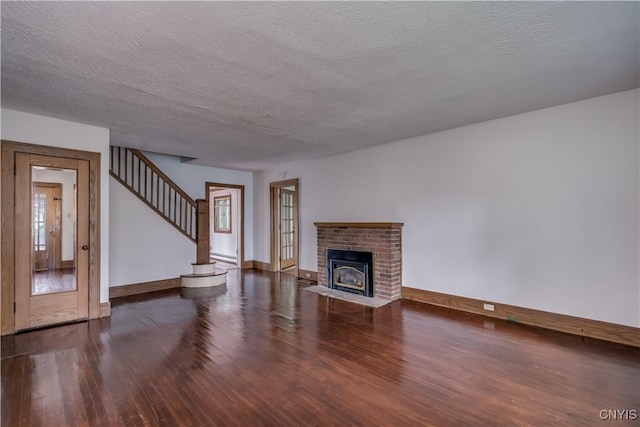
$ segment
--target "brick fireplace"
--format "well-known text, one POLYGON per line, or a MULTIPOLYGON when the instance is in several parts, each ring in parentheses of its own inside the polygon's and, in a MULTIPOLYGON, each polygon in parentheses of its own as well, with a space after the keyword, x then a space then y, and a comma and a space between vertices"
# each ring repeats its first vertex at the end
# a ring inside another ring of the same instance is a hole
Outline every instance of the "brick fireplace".
POLYGON ((314 224, 317 228, 318 285, 332 287, 328 283, 327 250, 370 252, 373 256, 373 296, 381 299, 394 300, 401 298, 402 275, 402 231, 403 223, 377 222, 318 222, 314 224))

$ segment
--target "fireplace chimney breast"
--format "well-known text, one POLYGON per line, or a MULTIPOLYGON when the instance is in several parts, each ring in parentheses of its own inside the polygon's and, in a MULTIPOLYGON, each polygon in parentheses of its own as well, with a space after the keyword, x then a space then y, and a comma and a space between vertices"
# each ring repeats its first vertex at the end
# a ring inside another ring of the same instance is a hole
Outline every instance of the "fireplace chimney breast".
MULTIPOLYGON (((316 222, 318 248, 317 258, 318 266, 318 285, 329 287, 328 254, 329 250, 343 251, 370 252, 372 256, 372 274, 373 296, 379 298, 393 300, 401 298, 402 275, 402 231, 403 223, 387 222, 316 222)), ((346 276, 348 281, 358 280, 354 271, 355 274, 346 276)))

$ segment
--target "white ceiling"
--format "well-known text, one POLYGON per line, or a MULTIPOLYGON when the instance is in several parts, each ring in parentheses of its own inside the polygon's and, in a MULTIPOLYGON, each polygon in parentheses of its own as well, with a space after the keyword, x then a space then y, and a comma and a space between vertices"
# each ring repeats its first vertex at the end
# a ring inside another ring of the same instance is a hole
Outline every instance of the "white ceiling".
POLYGON ((196 2, 2 2, 2 106, 110 128, 112 144, 196 158, 195 163, 245 169, 263 169, 278 162, 329 155, 436 131, 638 87, 640 56, 639 2, 527 2, 519 3, 485 2, 402 3, 394 2, 262 2, 196 2))

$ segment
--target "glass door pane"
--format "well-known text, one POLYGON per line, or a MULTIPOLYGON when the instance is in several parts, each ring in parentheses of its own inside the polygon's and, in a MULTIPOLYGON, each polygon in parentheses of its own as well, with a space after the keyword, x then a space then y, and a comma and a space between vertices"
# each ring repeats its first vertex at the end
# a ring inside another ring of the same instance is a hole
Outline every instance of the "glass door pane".
POLYGON ((77 171, 70 169, 49 168, 42 166, 31 166, 32 209, 31 215, 32 231, 32 278, 31 295, 35 295, 76 290, 76 195, 76 181, 77 171))

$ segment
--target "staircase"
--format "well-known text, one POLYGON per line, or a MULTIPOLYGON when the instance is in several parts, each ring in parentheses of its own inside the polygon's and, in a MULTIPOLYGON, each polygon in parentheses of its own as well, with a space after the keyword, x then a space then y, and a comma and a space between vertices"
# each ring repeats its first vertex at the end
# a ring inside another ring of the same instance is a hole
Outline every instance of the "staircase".
POLYGON ((207 200, 194 200, 144 155, 139 150, 120 147, 110 146, 110 175, 136 196, 140 200, 190 240, 197 245, 197 256, 196 262, 192 264, 192 274, 182 275, 182 286, 186 288, 198 288, 216 286, 226 283, 226 272, 216 272, 215 262, 210 262, 209 253, 209 204, 207 200))

